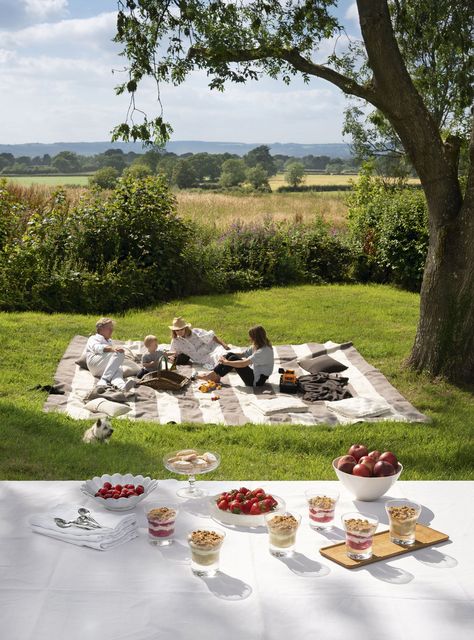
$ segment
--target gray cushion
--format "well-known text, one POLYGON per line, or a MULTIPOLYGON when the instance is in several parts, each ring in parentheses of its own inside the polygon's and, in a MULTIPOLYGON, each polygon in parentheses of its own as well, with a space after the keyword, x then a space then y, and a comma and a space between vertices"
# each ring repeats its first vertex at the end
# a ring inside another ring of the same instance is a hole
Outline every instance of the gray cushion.
POLYGON ((315 374, 321 372, 332 373, 336 373, 344 371, 348 368, 347 366, 334 359, 327 355, 322 355, 317 357, 309 357, 299 360, 298 363, 300 367, 312 374, 315 374))

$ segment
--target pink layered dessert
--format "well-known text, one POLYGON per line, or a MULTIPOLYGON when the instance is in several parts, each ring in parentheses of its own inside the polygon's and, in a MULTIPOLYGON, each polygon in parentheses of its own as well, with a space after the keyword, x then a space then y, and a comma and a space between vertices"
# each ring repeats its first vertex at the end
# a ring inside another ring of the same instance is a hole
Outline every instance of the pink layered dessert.
POLYGON ((324 496, 316 496, 309 499, 309 516, 310 520, 318 524, 331 522, 334 518, 336 501, 330 497, 324 496))
POLYGON ((364 519, 351 519, 345 521, 346 527, 346 547, 349 552, 354 552, 367 551, 372 547, 373 541, 373 537, 376 527, 368 521, 364 519))
POLYGON ((166 507, 161 507, 150 510, 147 514, 148 524, 148 532, 150 537, 155 538, 166 538, 174 534, 176 516, 176 512, 174 509, 166 507))

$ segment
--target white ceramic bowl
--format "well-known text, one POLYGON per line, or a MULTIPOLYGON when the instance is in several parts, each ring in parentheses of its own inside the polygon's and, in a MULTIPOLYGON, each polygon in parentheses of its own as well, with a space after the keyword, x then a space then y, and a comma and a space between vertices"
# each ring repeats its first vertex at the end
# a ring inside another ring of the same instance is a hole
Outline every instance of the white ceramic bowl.
POLYGON ((99 505, 111 511, 127 511, 132 509, 156 488, 158 481, 141 475, 123 474, 116 473, 111 475, 105 474, 100 477, 96 477, 86 480, 80 487, 83 493, 94 500, 99 505), (120 498, 116 499, 112 498, 105 499, 101 497, 96 497, 95 493, 102 487, 105 482, 109 482, 114 486, 118 484, 124 485, 126 484, 143 485, 145 491, 140 495, 120 498))
POLYGON ((356 476, 338 470, 336 465, 342 456, 341 456, 332 461, 333 468, 338 478, 349 492, 353 494, 356 499, 363 501, 373 501, 385 494, 393 485, 398 479, 403 470, 403 466, 399 463, 398 470, 394 475, 383 477, 366 477, 356 476))
MULTIPOLYGON (((264 513, 256 515, 244 514, 235 514, 228 511, 224 511, 218 508, 216 502, 217 498, 222 494, 217 494, 209 499, 209 512, 212 518, 224 525, 254 528, 254 527, 265 526, 264 513)), ((271 494, 278 503, 275 509, 269 513, 277 513, 285 510, 286 506, 285 501, 279 496, 271 494)))

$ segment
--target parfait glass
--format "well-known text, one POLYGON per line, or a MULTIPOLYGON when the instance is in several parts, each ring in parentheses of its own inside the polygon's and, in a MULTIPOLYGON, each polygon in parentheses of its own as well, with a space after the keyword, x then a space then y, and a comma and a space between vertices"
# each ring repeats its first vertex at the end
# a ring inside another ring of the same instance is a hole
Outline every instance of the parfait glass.
POLYGON ((343 515, 341 519, 346 535, 346 553, 348 557, 354 560, 366 560, 372 557, 373 538, 379 522, 377 516, 370 514, 356 513, 347 513, 343 515))
POLYGON ((334 526, 334 520, 336 504, 339 498, 339 493, 333 490, 329 491, 323 490, 319 491, 316 489, 309 489, 305 491, 308 508, 309 524, 312 529, 319 531, 330 529, 334 526))
POLYGON ((176 493, 179 497, 188 499, 201 498, 209 493, 196 486, 196 476, 213 471, 220 465, 220 457, 218 453, 206 452, 210 457, 210 462, 205 465, 189 461, 190 465, 183 468, 178 466, 172 461, 176 456, 176 452, 171 452, 164 456, 163 461, 165 468, 174 473, 187 476, 188 478, 188 486, 177 490, 176 493))
POLYGON ((421 505, 411 500, 403 499, 394 499, 386 503, 386 511, 389 518, 390 526, 390 538, 393 543, 405 546, 410 546, 414 544, 416 540, 416 527, 419 516, 421 512, 421 505))

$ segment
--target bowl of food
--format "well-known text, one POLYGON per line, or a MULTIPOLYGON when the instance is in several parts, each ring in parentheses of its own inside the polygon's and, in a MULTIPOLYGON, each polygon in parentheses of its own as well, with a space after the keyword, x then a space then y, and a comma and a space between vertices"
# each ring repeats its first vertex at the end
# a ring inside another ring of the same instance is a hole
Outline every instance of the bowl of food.
POLYGON ((139 475, 114 473, 116 474, 106 474, 86 480, 80 487, 83 493, 100 505, 109 510, 116 511, 127 511, 132 509, 155 489, 157 485, 157 480, 139 475))
POLYGON ((338 478, 341 482, 356 499, 364 501, 373 501, 385 494, 399 478, 403 470, 403 466, 392 452, 386 451, 382 453, 376 450, 369 452, 365 445, 356 444, 351 446, 346 455, 337 457, 332 463, 333 468, 338 478))
POLYGON ((209 512, 212 518, 222 524, 229 526, 257 527, 265 525, 264 515, 267 513, 284 511, 286 506, 284 500, 280 497, 273 494, 267 493, 261 488, 251 490, 244 487, 222 492, 211 497, 209 501, 209 512))

